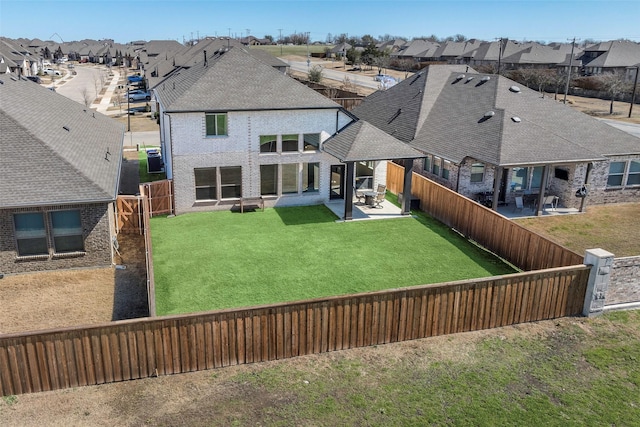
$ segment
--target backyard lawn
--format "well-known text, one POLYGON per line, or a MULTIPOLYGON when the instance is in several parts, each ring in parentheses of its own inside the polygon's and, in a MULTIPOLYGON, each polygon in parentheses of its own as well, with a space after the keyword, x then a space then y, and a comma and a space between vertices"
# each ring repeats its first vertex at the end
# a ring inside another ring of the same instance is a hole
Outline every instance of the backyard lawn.
POLYGON ((162 315, 249 306, 371 291, 514 273, 514 269, 483 250, 471 244, 442 224, 424 215, 411 218, 369 221, 337 222, 334 214, 325 205, 269 209, 241 214, 228 211, 186 214, 173 217, 154 217, 151 221, 157 312, 162 315))

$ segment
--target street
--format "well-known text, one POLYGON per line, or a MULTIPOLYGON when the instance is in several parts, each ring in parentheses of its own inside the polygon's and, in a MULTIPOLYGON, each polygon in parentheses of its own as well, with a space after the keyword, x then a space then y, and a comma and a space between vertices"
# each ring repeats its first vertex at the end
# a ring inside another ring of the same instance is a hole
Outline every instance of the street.
POLYGON ((106 82, 107 76, 107 71, 104 66, 86 65, 76 65, 74 69, 77 71, 77 75, 68 74, 62 79, 56 81, 54 85, 57 92, 64 96, 73 100, 83 105, 87 105, 85 101, 87 99, 89 106, 94 101, 102 86, 101 73, 103 73, 106 82), (60 84, 63 80, 64 84, 60 84))

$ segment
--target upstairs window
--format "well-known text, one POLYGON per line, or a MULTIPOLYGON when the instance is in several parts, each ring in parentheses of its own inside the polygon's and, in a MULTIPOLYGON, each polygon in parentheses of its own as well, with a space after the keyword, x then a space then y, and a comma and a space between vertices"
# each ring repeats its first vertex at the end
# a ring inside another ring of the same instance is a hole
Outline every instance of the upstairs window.
POLYGON ((277 152, 277 139, 276 135, 263 135, 259 137, 260 139, 260 153, 273 153, 277 152))
POLYGON ((282 135, 282 151, 285 152, 298 152, 299 150, 298 145, 298 135, 296 134, 290 134, 288 135, 282 135))
POLYGON ((222 136, 227 135, 227 114, 205 114, 206 136, 222 136))
POLYGON ((303 134, 304 151, 318 151, 320 147, 320 134, 303 134))
POLYGON ((630 161, 628 175, 626 185, 631 186, 636 185, 640 185, 640 161, 630 161))

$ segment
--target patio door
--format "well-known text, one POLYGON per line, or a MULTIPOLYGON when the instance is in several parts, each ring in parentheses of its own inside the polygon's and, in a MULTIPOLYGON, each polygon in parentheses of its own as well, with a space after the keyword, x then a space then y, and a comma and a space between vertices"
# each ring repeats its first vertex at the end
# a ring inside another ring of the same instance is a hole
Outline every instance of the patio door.
POLYGON ((345 165, 340 164, 338 165, 331 165, 330 180, 330 199, 344 199, 344 188, 345 165))

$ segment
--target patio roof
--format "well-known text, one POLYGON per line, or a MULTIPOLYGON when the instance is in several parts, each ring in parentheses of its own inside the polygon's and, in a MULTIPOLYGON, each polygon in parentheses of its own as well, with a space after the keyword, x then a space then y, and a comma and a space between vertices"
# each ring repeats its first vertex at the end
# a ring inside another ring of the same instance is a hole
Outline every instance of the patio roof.
POLYGON ((358 120, 350 124, 323 144, 323 151, 337 158, 344 163, 348 162, 361 161, 407 159, 411 159, 424 157, 424 154, 418 151, 401 141, 363 120, 358 120))

